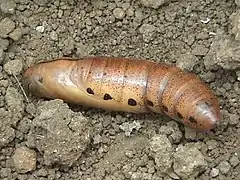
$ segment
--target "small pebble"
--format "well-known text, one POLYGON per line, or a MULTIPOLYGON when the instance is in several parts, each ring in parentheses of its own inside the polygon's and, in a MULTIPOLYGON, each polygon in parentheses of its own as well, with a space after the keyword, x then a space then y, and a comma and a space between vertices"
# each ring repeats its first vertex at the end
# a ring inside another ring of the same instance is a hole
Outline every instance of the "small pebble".
POLYGON ((143 36, 143 40, 146 42, 149 42, 152 38, 153 34, 154 35, 156 28, 156 27, 150 24, 143 24, 139 29, 139 31, 142 35, 143 36))
POLYGON ((192 51, 192 54, 200 56, 203 56, 207 54, 208 50, 207 48, 202 45, 198 45, 194 47, 192 51))
POLYGON ((94 135, 93 142, 94 144, 98 144, 102 142, 102 138, 98 133, 95 137, 94 135))
POLYGON ((51 1, 49 0, 33 0, 34 2, 35 3, 40 6, 46 6, 46 4, 47 4, 51 1))
POLYGON ((187 143, 185 146, 179 145, 174 155, 174 162, 173 169, 174 167, 174 172, 178 175, 183 179, 187 179, 190 177, 195 177, 199 174, 197 173, 200 172, 206 169, 207 165, 207 162, 205 158, 201 152, 195 147, 187 146, 187 143))
POLYGON ((13 157, 13 162, 16 169, 19 173, 26 173, 28 172, 36 169, 36 152, 26 147, 20 147, 15 150, 13 157))
POLYGON ((141 126, 139 122, 134 121, 131 123, 127 122, 122 124, 119 126, 121 130, 122 129, 125 133, 125 135, 129 137, 134 129, 137 131, 141 128, 141 126))
POLYGON ((19 75, 21 72, 23 68, 23 64, 22 60, 11 60, 13 61, 9 61, 5 64, 4 65, 4 70, 10 75, 19 75))
POLYGON ((56 32, 55 31, 51 31, 50 36, 50 37, 53 41, 57 41, 58 40, 58 36, 56 32))
MULTIPOLYGON (((1 64, 4 58, 4 52, 1 48, 0 50, 0 64, 1 64)), ((1 71, 0 70, 0 72, 1 72, 1 71)))
POLYGON ((134 155, 133 151, 127 150, 126 149, 125 154, 126 156, 130 158, 133 158, 134 156, 134 155))
POLYGON ((218 167, 221 172, 221 173, 225 175, 226 174, 230 171, 231 167, 231 165, 226 161, 222 161, 218 166, 218 167))
POLYGON ((229 112, 229 124, 234 125, 238 124, 240 119, 238 114, 230 114, 229 112))
POLYGON ((17 89, 13 87, 9 86, 6 91, 5 99, 6 105, 9 108, 7 109, 15 112, 23 112, 24 110, 23 96, 21 92, 17 89))
POLYGON ((4 50, 8 50, 7 49, 9 45, 9 41, 6 39, 4 39, 0 38, 0 49, 4 50))
POLYGON ((141 4, 147 7, 150 7, 156 9, 163 5, 165 3, 169 1, 170 0, 140 0, 141 4))
POLYGON ((185 138, 188 139, 192 140, 196 139, 197 134, 196 131, 190 128, 185 127, 185 138))
POLYGON ((115 8, 113 11, 113 15, 118 19, 123 19, 125 17, 125 13, 123 9, 119 8, 115 8))
POLYGON ((9 176, 11 173, 11 169, 9 168, 1 168, 0 173, 1 174, 0 177, 5 178, 9 177, 9 176))
POLYGON ((7 38, 9 33, 13 31, 15 27, 15 23, 10 19, 9 18, 5 18, 1 20, 0 23, 0 37, 7 38))
POLYGON ((236 6, 240 6, 240 0, 235 0, 235 3, 238 5, 236 6))
POLYGON ((239 24, 240 16, 240 12, 238 9, 236 12, 232 13, 230 17, 229 18, 231 24, 232 30, 231 28, 231 33, 235 36, 235 40, 240 40, 240 28, 239 24))
POLYGON ((43 41, 42 43, 41 39, 32 39, 34 40, 30 41, 28 45, 29 45, 29 48, 34 50, 40 47, 41 46, 42 46, 43 41))
POLYGON ((38 32, 43 33, 45 29, 44 26, 37 26, 36 29, 38 32))
POLYGON ((41 177, 46 177, 48 174, 47 170, 43 168, 41 168, 41 169, 37 171, 37 175, 41 177))
POLYGON ((240 80, 240 71, 236 71, 237 79, 239 82, 240 80))
POLYGON ((219 172, 219 169, 215 168, 212 168, 210 172, 210 176, 213 177, 214 177, 218 176, 219 172))
POLYGON ((157 152, 159 151, 164 152, 168 152, 172 150, 172 145, 167 136, 165 135, 156 135, 152 137, 150 143, 150 150, 153 152, 157 152))
POLYGON ((206 142, 206 146, 207 145, 209 150, 212 150, 217 148, 218 146, 218 142, 215 140, 210 140, 206 142))
POLYGON ((12 0, 2 0, 2 2, 0 4, 0 8, 3 13, 10 14, 14 14, 15 13, 16 3, 12 0))
POLYGON ((192 71, 194 67, 198 62, 198 58, 194 55, 188 52, 189 53, 183 54, 181 54, 177 60, 176 65, 181 68, 185 70, 192 71))
POLYGON ((34 115, 36 111, 36 108, 34 104, 32 103, 28 103, 26 107, 26 112, 32 115, 34 115))
POLYGON ((20 28, 15 28, 17 29, 13 30, 14 31, 10 33, 9 36, 12 40, 17 41, 21 38, 22 34, 22 32, 20 28))
POLYGON ((239 164, 240 161, 239 160, 237 156, 232 156, 229 161, 232 166, 235 167, 239 164))

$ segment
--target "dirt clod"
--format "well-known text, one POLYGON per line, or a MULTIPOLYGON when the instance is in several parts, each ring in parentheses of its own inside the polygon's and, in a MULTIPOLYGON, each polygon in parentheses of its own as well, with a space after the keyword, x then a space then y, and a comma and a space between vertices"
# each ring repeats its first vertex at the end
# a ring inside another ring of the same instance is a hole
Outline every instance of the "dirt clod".
MULTIPOLYGON (((12 142, 15 137, 15 130, 9 125, 2 121, 0 121, 0 149, 1 149, 5 146, 11 142, 12 142)), ((0 109, 1 114, 0 117, 2 119, 3 119, 7 118, 7 114, 8 112, 2 109, 0 109)))
POLYGON ((196 147, 180 146, 174 154, 174 166, 173 164, 174 172, 176 173, 182 178, 184 179, 192 177, 195 177, 200 173, 206 169, 207 165, 207 163, 203 155, 202 154, 196 147))
POLYGON ((180 55, 181 56, 177 59, 176 64, 179 67, 186 70, 192 71, 194 66, 197 64, 198 60, 198 58, 194 55, 193 54, 188 52, 189 53, 187 53, 180 55))
POLYGON ((193 130, 189 128, 185 127, 185 138, 188 139, 192 140, 196 139, 197 134, 196 131, 193 130))
POLYGON ((204 63, 207 69, 212 69, 216 68, 216 65, 218 65, 225 69, 237 69, 240 67, 239 48, 240 42, 233 39, 233 37, 225 34, 222 33, 224 32, 220 32, 216 34, 216 39, 212 45, 210 50, 206 56, 205 55, 204 63))
POLYGON ((2 0, 0 3, 0 8, 3 13, 10 14, 14 14, 15 13, 16 3, 12 0, 2 0))
POLYGON ((133 130, 134 130, 138 131, 141 127, 140 123, 135 121, 131 122, 128 122, 124 123, 119 126, 121 130, 122 129, 124 131, 126 136, 130 136, 133 130))
POLYGON ((215 168, 212 168, 210 174, 211 177, 215 177, 219 175, 219 169, 215 168))
POLYGON ((17 41, 21 38, 22 34, 22 30, 19 28, 17 28, 13 30, 9 35, 9 36, 12 40, 17 41))
POLYGON ((226 161, 222 161, 219 165, 218 167, 220 171, 222 174, 226 174, 230 171, 231 167, 231 165, 226 161))
POLYGON ((5 18, 1 20, 0 23, 0 37, 4 38, 8 37, 8 34, 13 31, 15 27, 15 23, 9 18, 5 18))
POLYGON ((240 5, 240 0, 235 0, 235 2, 239 7, 240 5))
POLYGON ((170 0, 140 0, 140 1, 144 6, 153 8, 157 9, 158 8, 165 3, 169 1, 170 0))
POLYGON ((3 49, 0 49, 0 64, 1 64, 4 58, 4 53, 3 49))
POLYGON ((153 137, 152 138, 150 142, 150 148, 153 154, 154 158, 157 168, 157 169, 160 173, 164 173, 168 171, 171 168, 173 160, 172 157, 172 145, 170 141, 168 139, 166 135, 157 135, 153 137))
POLYGON ((24 108, 23 100, 23 96, 16 88, 10 87, 9 87, 6 92, 6 94, 5 98, 6 104, 9 110, 12 110, 14 112, 23 112, 24 108))
POLYGON ((113 15, 118 19, 123 19, 125 17, 125 13, 123 9, 119 8, 117 8, 113 10, 113 15))
POLYGON ((8 50, 7 49, 9 45, 9 41, 6 39, 0 38, 0 49, 4 50, 8 50))
POLYGON ((60 100, 51 100, 53 101, 45 102, 41 103, 37 110, 36 114, 37 114, 36 118, 33 120, 31 129, 28 135, 29 140, 28 141, 29 146, 36 148, 43 153, 44 159, 45 164, 50 165, 57 163, 68 166, 71 166, 81 155, 85 150, 90 142, 91 134, 91 128, 89 125, 89 121, 80 114, 82 113, 75 113, 70 110, 67 105, 60 100))
POLYGON ((23 68, 23 65, 22 60, 14 60, 10 61, 3 65, 5 66, 3 67, 6 72, 10 75, 19 75, 21 72, 23 68))
POLYGON ((26 173, 30 171, 35 170, 36 166, 36 152, 26 147, 20 147, 15 150, 13 157, 13 162, 16 169, 19 173, 26 173))
POLYGON ((143 38, 144 41, 147 42, 151 41, 153 38, 156 28, 155 26, 148 24, 144 24, 139 28, 139 32, 142 34, 143 38))

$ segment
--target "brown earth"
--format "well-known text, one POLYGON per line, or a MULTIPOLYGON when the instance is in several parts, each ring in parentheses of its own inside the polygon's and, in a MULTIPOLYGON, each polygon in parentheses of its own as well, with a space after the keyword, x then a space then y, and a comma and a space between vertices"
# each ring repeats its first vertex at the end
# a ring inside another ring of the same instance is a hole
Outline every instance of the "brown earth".
POLYGON ((41 179, 82 179, 86 180, 111 179, 153 180, 184 179, 193 179, 236 180, 240 179, 240 124, 239 120, 240 110, 240 78, 239 21, 240 17, 237 6, 234 0, 177 0, 173 1, 117 0, 113 1, 99 0, 64 0, 60 1, 46 0, 0 0, 0 159, 0 179, 41 179), (59 100, 48 101, 28 95, 28 102, 21 88, 22 74, 26 68, 38 62, 62 56, 81 57, 88 55, 101 55, 131 57, 135 57, 176 64, 181 67, 197 74, 206 82, 219 98, 223 119, 215 131, 210 134, 202 134, 186 128, 166 117, 159 115, 140 115, 125 113, 108 112, 101 110, 67 104, 59 100))

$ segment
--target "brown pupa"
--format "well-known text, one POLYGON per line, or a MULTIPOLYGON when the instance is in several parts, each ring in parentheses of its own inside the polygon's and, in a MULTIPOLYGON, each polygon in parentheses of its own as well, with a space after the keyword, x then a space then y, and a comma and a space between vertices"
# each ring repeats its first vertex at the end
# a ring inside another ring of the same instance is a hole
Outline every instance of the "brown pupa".
POLYGON ((220 110, 218 101, 208 86, 195 75, 184 71, 177 67, 162 63, 157 63, 145 60, 121 58, 115 57, 100 57, 87 57, 79 59, 64 58, 38 64, 27 69, 23 76, 25 90, 39 97, 51 99, 61 99, 66 102, 114 111, 119 111, 137 113, 144 113, 151 112, 165 114, 177 121, 181 122, 187 126, 197 130, 207 132, 212 129, 215 128, 220 119, 220 110))

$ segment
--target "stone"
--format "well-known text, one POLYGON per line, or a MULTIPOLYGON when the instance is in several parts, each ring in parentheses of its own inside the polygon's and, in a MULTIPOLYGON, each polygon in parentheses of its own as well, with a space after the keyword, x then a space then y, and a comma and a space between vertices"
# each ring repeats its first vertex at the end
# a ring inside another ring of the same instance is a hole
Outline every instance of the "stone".
POLYGON ((123 9, 121 8, 115 8, 113 11, 113 15, 118 19, 123 19, 125 17, 125 13, 123 9))
POLYGON ((143 24, 139 29, 139 30, 142 35, 144 41, 146 42, 150 42, 152 40, 154 33, 155 35, 156 27, 150 24, 143 24))
POLYGON ((9 18, 5 18, 1 20, 0 23, 0 37, 5 38, 7 38, 9 33, 13 31, 15 27, 15 23, 10 19, 9 18))
POLYGON ((146 7, 150 7, 156 9, 163 5, 164 4, 170 1, 168 0, 140 0, 141 4, 145 6, 146 7))
POLYGON ((20 28, 17 28, 13 30, 14 31, 10 33, 9 36, 12 40, 17 41, 22 37, 22 32, 20 28))
POLYGON ((213 177, 217 177, 219 174, 219 169, 215 168, 212 168, 210 172, 210 176, 213 177))
POLYGON ((231 166, 227 161, 222 161, 218 166, 218 167, 222 174, 226 174, 224 175, 228 174, 229 170, 230 172, 231 166))
POLYGON ((45 165, 51 165, 58 164, 63 165, 69 167, 80 157, 90 143, 92 135, 92 128, 89 123, 89 120, 84 117, 81 113, 74 112, 69 109, 68 105, 61 100, 57 99, 40 103, 36 110, 35 118, 32 122, 30 131, 28 134, 28 138, 27 144, 29 147, 38 149, 43 155, 45 165))
POLYGON ((0 8, 3 13, 9 14, 13 14, 15 13, 16 3, 12 0, 1 0, 0 4, 0 8))
POLYGON ((130 137, 131 134, 134 129, 137 131, 141 128, 141 126, 139 122, 135 121, 131 122, 126 122, 122 124, 119 126, 121 130, 122 129, 124 131, 126 136, 130 137))
POLYGON ((9 61, 5 64, 4 65, 3 69, 10 75, 19 75, 21 73, 23 68, 23 64, 22 60, 11 60, 13 61, 9 61))
POLYGON ((32 171, 36 169, 36 153, 35 151, 23 146, 24 147, 17 148, 14 153, 13 158, 13 162, 16 169, 19 173, 26 173, 32 171))
POLYGON ((178 175, 183 179, 186 179, 191 177, 195 177, 202 172, 206 170, 207 166, 207 163, 204 157, 200 151, 195 147, 189 147, 185 145, 185 146, 180 145, 177 149, 177 150, 174 154, 173 166, 174 172, 178 175))

